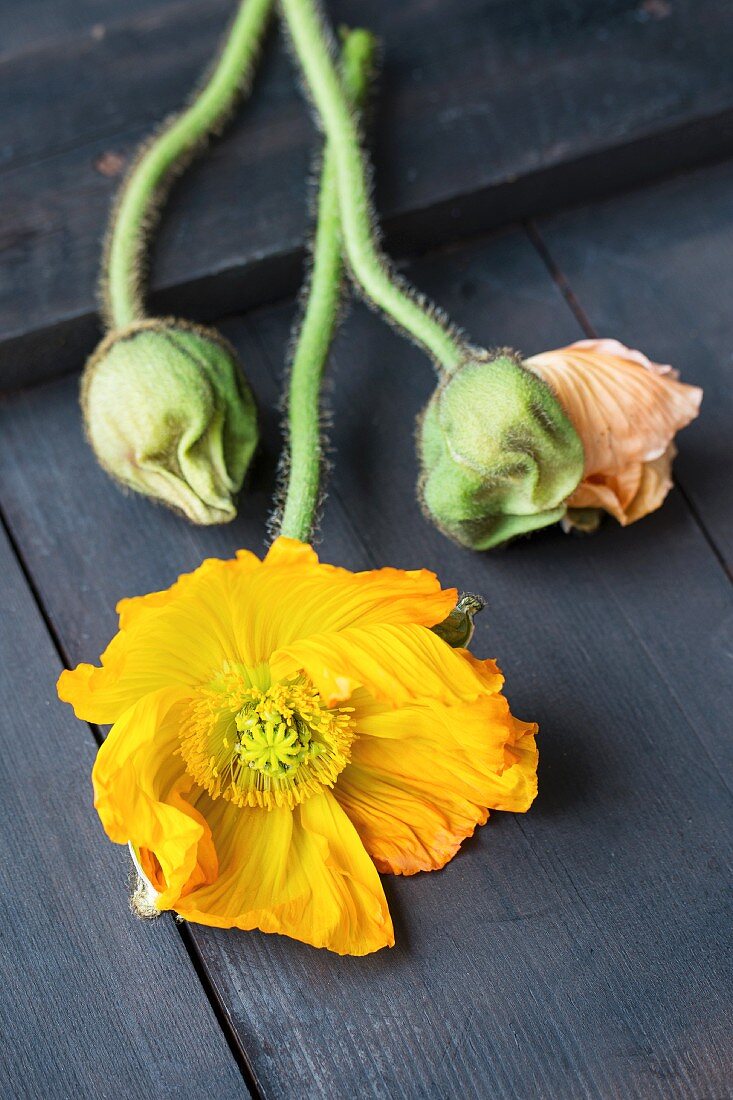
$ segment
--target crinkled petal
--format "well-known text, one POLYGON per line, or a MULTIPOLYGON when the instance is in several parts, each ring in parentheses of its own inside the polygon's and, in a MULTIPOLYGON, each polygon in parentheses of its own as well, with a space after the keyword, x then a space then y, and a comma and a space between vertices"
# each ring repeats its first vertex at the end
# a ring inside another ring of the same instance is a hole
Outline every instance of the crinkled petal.
POLYGON ((351 762, 339 777, 333 793, 352 820, 366 848, 380 870, 406 875, 440 868, 454 856, 463 840, 487 819, 489 809, 527 811, 537 792, 536 726, 515 720, 503 695, 495 694, 449 705, 430 702, 389 709, 356 695, 354 699, 357 737, 353 745, 351 762))
POLYGON ((61 699, 72 704, 77 717, 96 723, 111 723, 146 694, 171 685, 190 686, 208 680, 228 661, 241 661, 242 655, 234 629, 233 604, 242 578, 261 565, 253 555, 244 553, 232 561, 207 560, 194 572, 180 578, 169 590, 122 601, 118 606, 121 628, 101 657, 101 669, 85 663, 62 673, 58 683, 58 692, 61 699))
POLYGON ((148 873, 161 891, 161 907, 173 904, 192 883, 215 874, 216 865, 207 824, 185 799, 192 785, 177 749, 182 710, 187 704, 187 698, 179 688, 168 688, 146 696, 119 718, 98 753, 92 774, 96 808, 108 836, 114 842, 133 845, 148 873))
POLYGON ((387 568, 354 573, 328 564, 321 564, 312 548, 296 540, 280 537, 271 547, 253 586, 253 608, 258 621, 250 629, 266 637, 262 650, 270 651, 317 633, 338 631, 348 627, 376 624, 415 624, 432 626, 444 619, 457 603, 456 589, 442 589, 436 575, 426 569, 409 571, 387 568))
MULTIPOLYGON (((671 443, 666 452, 651 462, 631 464, 620 474, 584 479, 568 500, 569 509, 600 508, 613 515, 623 527, 656 510, 661 505, 672 485, 671 466, 677 449, 671 443)), ((567 520, 572 527, 572 512, 567 520)))
POLYGON ((671 443, 665 453, 656 459, 644 463, 640 483, 634 496, 625 507, 625 519, 621 522, 630 523, 634 522, 655 510, 661 505, 672 486, 672 477, 671 472, 673 460, 676 454, 676 447, 671 443))
POLYGON ((205 559, 198 568, 190 573, 181 575, 169 588, 134 597, 124 598, 118 602, 116 609, 119 615, 121 629, 127 628, 147 613, 155 611, 170 604, 180 598, 200 591, 216 577, 221 581, 226 577, 236 573, 242 574, 261 567, 262 563, 256 555, 246 550, 238 550, 234 559, 205 559))
POLYGON ((196 806, 210 824, 218 857, 219 873, 215 882, 189 892, 174 908, 184 918, 207 925, 284 934, 316 947, 324 947, 340 954, 364 955, 394 943, 393 927, 379 876, 350 821, 328 790, 292 809, 263 810, 241 809, 222 799, 214 801, 202 794, 196 806))
POLYGON ((626 509, 634 499, 642 483, 644 463, 632 463, 623 471, 617 474, 597 475, 583 479, 567 502, 569 509, 600 509, 614 516, 619 523, 626 525, 626 509))
POLYGON ((670 367, 654 363, 640 353, 614 340, 583 340, 569 346, 532 357, 526 364, 551 385, 581 438, 585 453, 585 477, 623 473, 628 465, 656 460, 665 453, 676 433, 698 416, 702 395, 700 388, 680 383, 670 367))
POLYGON ((375 623, 433 625, 443 620, 456 604, 456 589, 442 590, 436 576, 427 570, 407 571, 385 569, 356 573, 319 563, 311 548, 294 540, 277 539, 263 563, 244 550, 232 561, 209 560, 193 573, 181 577, 169 590, 120 602, 120 630, 101 657, 101 669, 86 663, 62 674, 58 687, 60 698, 73 704, 77 716, 98 723, 111 723, 146 693, 171 684, 190 686, 212 679, 229 663, 253 667, 266 663, 274 650, 307 636, 375 623))
POLYGON ((270 664, 273 678, 278 679, 302 670, 310 677, 328 707, 344 701, 359 687, 364 687, 378 699, 397 706, 412 699, 427 698, 450 702, 457 699, 473 699, 486 690, 487 677, 500 676, 491 661, 487 672, 483 662, 467 659, 464 651, 454 650, 431 630, 421 626, 378 625, 348 628, 336 633, 320 634, 284 647, 273 654, 270 664))

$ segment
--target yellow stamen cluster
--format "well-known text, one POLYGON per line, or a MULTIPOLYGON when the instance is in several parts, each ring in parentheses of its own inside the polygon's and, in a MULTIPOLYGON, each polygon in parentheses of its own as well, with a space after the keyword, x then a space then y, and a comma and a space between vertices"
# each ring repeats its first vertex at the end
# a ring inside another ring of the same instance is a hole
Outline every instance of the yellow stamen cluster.
POLYGON ((228 673, 224 679, 199 689, 181 733, 181 753, 191 776, 214 798, 223 797, 238 805, 269 809, 282 806, 292 807, 326 787, 331 787, 348 761, 354 734, 350 708, 328 709, 311 683, 303 676, 267 686, 262 670, 228 673))

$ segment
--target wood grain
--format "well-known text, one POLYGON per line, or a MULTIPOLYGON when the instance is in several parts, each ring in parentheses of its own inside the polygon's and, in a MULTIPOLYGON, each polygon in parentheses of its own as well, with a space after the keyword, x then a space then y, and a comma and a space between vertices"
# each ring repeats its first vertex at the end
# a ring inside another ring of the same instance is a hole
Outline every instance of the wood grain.
POLYGON ((20 54, 45 49, 52 45, 57 50, 75 39, 87 35, 98 41, 106 34, 110 25, 137 15, 176 4, 180 0, 126 0, 123 9, 118 0, 61 0, 27 0, 21 5, 5 0, 0 5, 0 58, 16 57, 20 54))
MULTIPOLYGON (((673 3, 581 0, 535 0, 521 5, 508 1, 372 0, 367 20, 384 42, 385 58, 377 109, 377 197, 391 247, 398 255, 449 241, 733 150, 733 86, 729 67, 733 12, 726 0, 677 0, 673 3)), ((120 171, 141 139, 185 99, 206 63, 233 7, 233 0, 181 0, 129 5, 127 11, 107 0, 97 8, 72 0, 37 0, 19 8, 8 0, 0 8, 0 27, 10 27, 0 64, 0 79, 8 107, 0 116, 0 186, 3 194, 0 388, 6 389, 78 368, 96 340, 95 291, 101 239, 120 171)), ((154 308, 206 319, 283 296, 295 289, 306 227, 304 181, 309 173, 313 128, 281 44, 271 41, 254 97, 223 140, 177 187, 153 257, 154 308)), ((355 0, 330 0, 328 8, 335 24, 364 20, 363 5, 355 0)))
POLYGON ((733 164, 729 163, 677 178, 617 200, 574 211, 542 222, 539 228, 556 264, 569 284, 593 331, 636 345, 658 361, 674 364, 684 379, 702 386, 705 394, 700 418, 679 437, 680 454, 674 467, 679 482, 693 504, 729 570, 733 572, 733 392, 731 386, 733 366, 733 262, 733 164))
MULTIPOLYGON (((414 496, 412 421, 434 384, 425 359, 362 307, 354 307, 333 356, 333 431, 336 465, 323 527, 322 555, 352 568, 380 564, 434 567, 445 581, 484 594, 488 601, 474 649, 501 658, 514 711, 541 722, 541 797, 526 817, 496 814, 443 872, 385 881, 397 928, 397 948, 365 959, 340 959, 274 936, 190 930, 250 1059, 259 1087, 267 1097, 431 1097, 694 1098, 726 1095, 730 1079, 733 1005, 722 975, 729 962, 727 867, 730 856, 730 742, 723 739, 732 703, 729 670, 732 595, 722 569, 677 492, 659 513, 625 531, 610 525, 592 540, 572 539, 552 531, 493 555, 470 554, 448 543, 421 518, 414 496)), ((0 437, 1 500, 52 622, 74 660, 96 656, 114 629, 113 602, 123 595, 163 586, 208 554, 260 546, 278 443, 274 404, 291 314, 284 307, 227 323, 265 410, 265 447, 237 522, 225 528, 204 531, 111 488, 82 443, 74 380, 62 380, 6 402, 0 437)), ((579 328, 527 238, 514 233, 432 256, 411 268, 409 274, 486 344, 515 344, 528 353, 575 338, 579 328)))
POLYGON ((0 1064, 0 1094, 6 1097, 199 1097, 245 1097, 248 1092, 173 922, 166 918, 152 924, 136 921, 127 913, 128 871, 125 853, 108 845, 93 814, 89 775, 96 748, 89 729, 55 699, 54 682, 60 670, 59 661, 4 532, 0 529, 0 665, 3 687, 0 699, 0 934, 2 938, 0 1018, 4 1048, 0 1064))

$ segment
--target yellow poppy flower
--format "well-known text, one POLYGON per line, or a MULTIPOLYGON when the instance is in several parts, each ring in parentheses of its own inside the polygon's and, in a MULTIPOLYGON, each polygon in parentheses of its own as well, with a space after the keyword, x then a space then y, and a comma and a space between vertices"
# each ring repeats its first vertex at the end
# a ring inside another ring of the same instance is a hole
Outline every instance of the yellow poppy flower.
POLYGON ((671 468, 676 451, 673 441, 676 433, 698 416, 703 390, 677 381, 677 373, 670 366, 654 363, 641 353, 611 339, 586 340, 531 357, 525 364, 553 388, 582 441, 585 455, 583 478, 568 500, 567 525, 593 528, 602 510, 611 514, 624 526, 636 521, 660 506, 672 485, 671 468))
POLYGON ((245 550, 229 561, 208 560, 169 589, 119 603, 120 629, 101 658, 101 669, 85 664, 62 674, 57 690, 81 719, 114 725, 98 754, 93 773, 96 807, 110 840, 128 844, 155 893, 155 907, 207 925, 277 932, 343 954, 365 954, 394 943, 392 923, 377 870, 405 874, 442 867, 492 808, 525 811, 536 794, 535 726, 514 719, 500 690, 503 680, 495 664, 452 648, 429 628, 445 619, 456 603, 456 590, 443 590, 432 572, 386 569, 357 573, 320 563, 309 545, 279 537, 263 561, 245 550))

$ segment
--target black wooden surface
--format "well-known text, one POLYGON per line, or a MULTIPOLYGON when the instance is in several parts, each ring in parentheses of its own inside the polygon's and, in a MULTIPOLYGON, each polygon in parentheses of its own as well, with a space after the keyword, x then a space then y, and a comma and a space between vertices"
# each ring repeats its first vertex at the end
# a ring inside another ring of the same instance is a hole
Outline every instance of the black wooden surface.
MULTIPOLYGON (((262 1096, 363 1096, 723 1097, 729 1094, 732 1010, 726 890, 730 852, 730 587, 720 563, 683 498, 676 491, 659 513, 624 532, 611 524, 593 539, 571 539, 553 531, 494 555, 475 555, 454 547, 424 523, 415 504, 411 421, 433 385, 425 359, 361 307, 355 308, 337 344, 333 369, 336 467, 323 527, 323 556, 357 568, 379 563, 436 566, 444 580, 487 595, 475 649, 501 658, 514 710, 541 723, 540 798, 527 817, 496 814, 444 872, 385 882, 397 929, 398 947, 364 960, 343 960, 277 937, 190 929, 262 1096)), ((208 554, 261 545, 278 444, 274 405, 290 318, 286 306, 227 322, 264 409, 265 444, 238 522, 206 532, 111 488, 82 443, 74 378, 48 384, 5 403, 0 460, 3 506, 47 613, 71 662, 97 653, 114 628, 113 602, 122 595, 161 586, 208 554)), ((427 257, 408 272, 482 342, 516 344, 528 353, 576 338, 580 327, 527 236, 515 232, 427 257)), ((686 378, 700 380, 694 363, 683 362, 686 378)))
POLYGON ((124 853, 101 842, 101 830, 93 815, 89 775, 96 747, 89 730, 53 702, 53 684, 62 666, 4 532, 0 530, 0 662, 3 686, 0 713, 0 1026, 3 1038, 0 1059, 0 1094, 4 1097, 54 1097, 247 1096, 247 1090, 180 938, 169 918, 147 925, 133 921, 127 910, 129 871, 124 853))
MULTIPOLYGON (((732 8, 728 0, 418 0, 330 0, 334 22, 368 22, 385 43, 385 67, 380 81, 377 196, 392 247, 399 253, 437 244, 733 151, 732 8)), ((143 136, 183 101, 197 80, 234 5, 234 0, 82 0, 4 0, 0 5, 0 159, 2 282, 0 289, 0 389, 78 369, 95 338, 94 296, 100 242, 120 169, 143 136)), ((159 309, 212 318, 288 294, 295 289, 306 221, 302 182, 309 169, 312 128, 281 44, 270 42, 256 96, 209 158, 179 184, 158 243, 153 282, 159 309)))
MULTIPOLYGON (((59 661, 94 660, 115 628, 114 603, 122 596, 163 586, 208 555, 262 547, 280 443, 276 409, 292 305, 241 314, 248 304, 282 296, 297 283, 306 214, 303 186, 313 132, 282 48, 270 42, 256 101, 175 192, 155 255, 156 303, 187 316, 231 316, 220 326, 238 345, 261 406, 265 438, 235 525, 204 531, 111 486, 82 441, 74 374, 0 400, 0 507, 13 545, 0 542, 2 976, 0 1094, 16 1097, 189 1096, 339 1097, 670 1098, 720 1100, 733 1094, 730 922, 731 628, 731 403, 733 254, 732 167, 724 164, 543 218, 525 230, 476 239, 482 229, 605 193, 733 149, 732 10, 726 0, 540 0, 376 1, 331 0, 335 18, 370 23, 386 42, 386 66, 380 86, 377 196, 397 252, 431 248, 408 272, 483 344, 514 344, 528 354, 596 331, 635 344, 706 388, 702 417, 679 437, 678 488, 661 511, 624 532, 611 523, 592 539, 547 532, 490 556, 456 549, 424 522, 415 503, 412 422, 434 383, 425 359, 358 305, 338 338, 332 368, 335 463, 320 546, 324 558, 356 568, 385 564, 434 567, 445 581, 488 597, 474 648, 501 660, 515 713, 541 722, 540 797, 526 817, 497 814, 440 874, 385 880, 399 945, 368 959, 340 959, 278 937, 135 922, 126 909, 126 856, 106 842, 91 807, 92 734, 53 699, 59 661)), ((119 166, 144 133, 187 94, 233 4, 227 0, 28 0, 0 2, 0 146, 1 226, 0 389, 77 369, 94 342, 93 293, 99 242, 119 166)))

